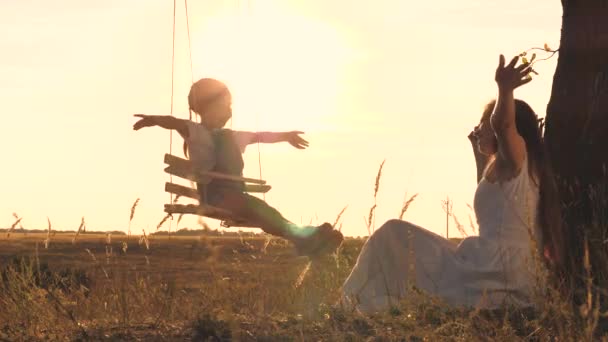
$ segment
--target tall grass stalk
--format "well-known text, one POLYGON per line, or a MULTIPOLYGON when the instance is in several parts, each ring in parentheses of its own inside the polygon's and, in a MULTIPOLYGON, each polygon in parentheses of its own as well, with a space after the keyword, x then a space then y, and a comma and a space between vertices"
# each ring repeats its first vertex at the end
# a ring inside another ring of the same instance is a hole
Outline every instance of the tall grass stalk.
POLYGON ((84 215, 81 220, 81 222, 75 235, 72 240, 72 244, 75 244, 77 239, 81 232, 85 230, 85 220, 84 215))
POLYGON ((135 214, 136 208, 140 200, 140 198, 137 198, 132 205, 130 212, 128 228, 128 237, 131 237, 131 224, 135 214))
POLYGON ((50 244, 51 239, 52 225, 49 217, 47 217, 48 227, 46 240, 45 238, 44 243, 45 249, 48 249, 50 244))
POLYGON ((13 216, 16 220, 10 227, 7 232, 7 233, 6 237, 8 238, 10 237, 10 233, 21 223, 22 219, 23 218, 17 217, 19 216, 15 213, 13 213, 13 216))
POLYGON ((408 199, 407 198, 407 194, 406 194, 404 202, 400 211, 399 218, 401 220, 402 220, 404 215, 408 209, 409 207, 414 201, 418 195, 418 193, 417 193, 413 195, 408 199))
POLYGON ((337 216, 332 226, 333 227, 335 228, 338 224, 342 216, 346 210, 348 206, 348 205, 344 207, 337 216))

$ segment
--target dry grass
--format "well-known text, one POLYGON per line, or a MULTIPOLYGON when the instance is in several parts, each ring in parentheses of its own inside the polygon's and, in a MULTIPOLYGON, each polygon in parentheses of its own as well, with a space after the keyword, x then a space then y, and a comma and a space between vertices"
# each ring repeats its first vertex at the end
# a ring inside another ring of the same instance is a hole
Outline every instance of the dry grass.
MULTIPOLYGON (((418 195, 418 193, 416 193, 408 199, 405 200, 403 205, 400 211, 399 218, 399 219, 403 219, 404 214, 406 213, 410 205, 411 205, 418 195)), ((406 197, 407 199, 407 196, 406 197)))
POLYGON ((88 335, 104 332, 154 334, 157 326, 172 329, 174 334, 190 333, 185 325, 196 320, 199 314, 210 313, 214 317, 234 314, 253 319, 280 312, 291 315, 310 312, 328 296, 334 295, 342 277, 329 273, 323 274, 323 281, 332 281, 331 286, 335 290, 326 292, 317 276, 324 272, 321 266, 295 256, 284 240, 259 238, 235 238, 161 237, 150 237, 150 250, 142 245, 130 243, 127 236, 115 236, 108 245, 106 235, 82 235, 76 248, 71 242, 73 236, 56 235, 52 246, 35 257, 35 245, 44 237, 37 233, 29 236, 0 241, 2 265, 17 260, 18 268, 8 267, 0 298, 4 309, 0 315, 0 331, 12 338, 43 335, 53 331, 53 336, 76 336, 83 333, 81 326, 88 335), (89 282, 63 292, 57 287, 40 286, 36 281, 36 263, 47 264, 53 275, 66 270, 82 270, 89 282), (36 302, 31 309, 26 309, 30 299, 36 302), (30 330, 15 329, 26 324, 30 330), (58 301, 49 297, 48 290, 58 301), (140 331, 147 326, 149 331, 140 331))
POLYGON ((382 175, 382 170, 384 166, 386 160, 383 160, 379 167, 378 173, 377 173, 374 185, 374 193, 373 195, 374 203, 370 209, 368 215, 367 220, 365 221, 369 236, 375 231, 375 210, 377 206, 377 195, 379 190, 381 177, 382 175))
POLYGON ((542 312, 510 309, 492 312, 452 308, 417 291, 393 309, 383 314, 364 316, 335 305, 340 295, 340 286, 354 264, 362 244, 361 240, 347 239, 336 263, 332 257, 312 261, 295 255, 285 240, 262 237, 227 238, 223 237, 150 237, 150 248, 129 241, 128 236, 114 236, 109 250, 105 235, 83 234, 76 248, 71 242, 72 236, 56 235, 50 248, 41 250, 36 258, 36 246, 46 235, 30 234, 0 241, 2 265, 6 265, 0 284, 0 340, 57 339, 178 340, 227 336, 236 340, 349 340, 358 341, 373 340, 456 341, 489 340, 503 341, 526 340, 577 340, 592 337, 597 321, 595 298, 591 296, 585 321, 578 322, 571 311, 552 299, 544 301, 542 312))
POLYGON ((75 244, 78 237, 86 228, 84 216, 83 216, 81 220, 81 222, 75 235, 72 240, 72 244, 75 244))
POLYGON ((8 229, 6 238, 10 237, 10 233, 21 223, 22 219, 15 213, 13 213, 13 217, 17 220, 11 225, 12 226, 8 229))
POLYGON ((131 236, 131 224, 133 220, 135 214, 136 208, 140 200, 140 198, 137 198, 132 205, 130 211, 129 221, 128 228, 128 235, 131 236))
POLYGON ((335 228, 338 227, 338 230, 341 231, 341 223, 339 227, 338 224, 339 223, 342 216, 346 210, 348 206, 345 206, 340 212, 337 216, 332 226, 333 227, 335 228))
POLYGON ((43 242, 46 250, 47 248, 48 250, 50 243, 51 239, 52 225, 49 217, 47 217, 48 227, 46 239, 43 240, 43 242))

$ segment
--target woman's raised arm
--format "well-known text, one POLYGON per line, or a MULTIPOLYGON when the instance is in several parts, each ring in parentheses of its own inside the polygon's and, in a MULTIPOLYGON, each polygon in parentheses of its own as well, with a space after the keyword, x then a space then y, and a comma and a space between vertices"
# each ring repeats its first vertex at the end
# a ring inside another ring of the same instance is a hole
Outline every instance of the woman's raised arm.
POLYGON ((497 68, 495 77, 498 87, 498 95, 495 107, 490 119, 491 126, 496 135, 498 143, 497 163, 501 164, 513 174, 517 174, 523 165, 526 151, 525 141, 520 135, 517 130, 515 118, 515 109, 514 90, 518 87, 531 81, 529 75, 530 69, 529 65, 525 64, 515 67, 518 60, 518 56, 514 57, 509 64, 505 66, 505 59, 503 55, 500 55, 499 64, 497 68))

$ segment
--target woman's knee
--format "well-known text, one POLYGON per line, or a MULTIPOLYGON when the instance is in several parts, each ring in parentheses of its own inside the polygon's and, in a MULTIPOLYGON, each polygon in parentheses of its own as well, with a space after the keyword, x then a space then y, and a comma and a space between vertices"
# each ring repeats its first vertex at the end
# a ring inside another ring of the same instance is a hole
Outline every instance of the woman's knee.
POLYGON ((387 221, 381 226, 381 227, 376 230, 376 232, 384 231, 388 231, 396 229, 402 229, 411 225, 411 223, 407 221, 396 219, 391 219, 387 221))
POLYGON ((396 219, 390 219, 381 226, 373 233, 372 237, 384 236, 389 235, 391 236, 404 233, 408 227, 413 226, 410 222, 402 220, 396 219))

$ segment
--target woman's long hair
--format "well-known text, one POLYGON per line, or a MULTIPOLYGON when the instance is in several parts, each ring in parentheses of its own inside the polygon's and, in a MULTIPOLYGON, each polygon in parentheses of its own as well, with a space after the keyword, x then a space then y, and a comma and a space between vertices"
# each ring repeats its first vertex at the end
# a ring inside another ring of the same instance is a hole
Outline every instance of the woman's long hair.
MULTIPOLYGON (((566 230, 561 218, 562 216, 561 203, 547 151, 545 147, 543 136, 544 123, 539 119, 532 109, 525 101, 515 99, 515 115, 516 127, 519 134, 524 139, 526 146, 529 174, 531 178, 539 187, 539 201, 537 209, 538 221, 542 235, 542 244, 539 248, 543 255, 546 264, 558 279, 563 279, 567 270, 567 263, 570 259, 568 255, 566 230)), ((494 100, 487 104, 484 111, 483 118, 489 118, 497 101, 494 100)))

